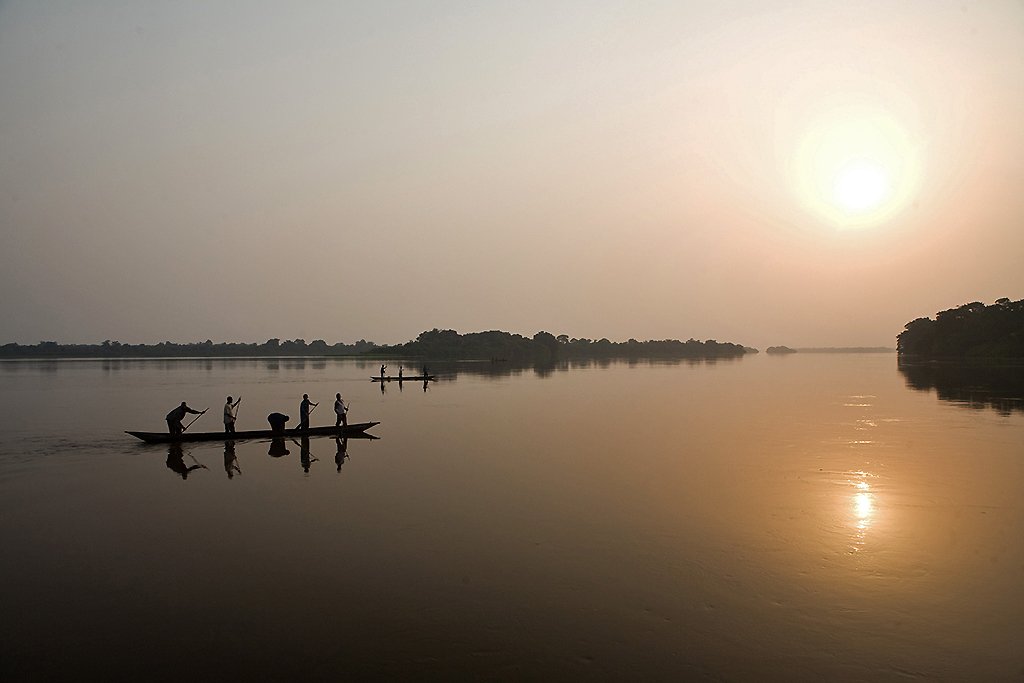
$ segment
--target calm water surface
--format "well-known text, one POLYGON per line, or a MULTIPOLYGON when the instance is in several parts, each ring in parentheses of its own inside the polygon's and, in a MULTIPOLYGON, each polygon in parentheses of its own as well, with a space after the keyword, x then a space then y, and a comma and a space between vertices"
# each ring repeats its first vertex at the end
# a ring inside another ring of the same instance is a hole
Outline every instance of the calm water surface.
POLYGON ((983 387, 950 388, 898 370, 894 355, 795 355, 706 364, 622 364, 489 374, 492 365, 451 367, 437 384, 380 387, 367 381, 376 364, 342 360, 78 361, 0 363, 0 399, 6 422, 0 438, 0 678, 7 680, 101 677, 112 680, 359 678, 698 680, 1022 680, 1024 665, 1024 405, 1011 387, 990 401, 983 387), (333 424, 331 405, 336 390, 352 401, 351 421, 379 420, 375 440, 311 439, 308 458, 290 441, 288 455, 271 457, 267 441, 194 444, 184 449, 187 478, 168 466, 168 448, 141 445, 121 430, 164 430, 163 415, 182 400, 211 410, 192 429, 217 429, 225 395, 242 396, 238 429, 263 428, 271 410, 296 416, 302 392, 322 402, 311 422, 333 424))

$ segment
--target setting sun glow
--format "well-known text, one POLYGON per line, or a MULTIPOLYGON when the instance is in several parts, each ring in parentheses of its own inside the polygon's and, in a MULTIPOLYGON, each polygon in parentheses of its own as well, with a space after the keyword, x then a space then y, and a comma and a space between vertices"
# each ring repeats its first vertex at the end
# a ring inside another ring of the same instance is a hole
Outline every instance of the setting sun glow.
POLYGON ((909 137, 893 118, 881 111, 862 109, 845 109, 822 117, 811 125, 798 148, 793 164, 792 181, 803 205, 839 227, 859 227, 879 223, 893 217, 911 202, 919 181, 919 159, 909 137))

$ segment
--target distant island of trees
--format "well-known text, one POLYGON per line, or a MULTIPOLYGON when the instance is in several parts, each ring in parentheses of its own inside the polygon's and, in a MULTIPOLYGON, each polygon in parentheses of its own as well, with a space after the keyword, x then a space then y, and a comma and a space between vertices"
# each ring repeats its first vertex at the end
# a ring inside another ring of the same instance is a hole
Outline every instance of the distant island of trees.
POLYGON ((766 353, 775 355, 778 354, 788 354, 797 353, 796 350, 786 346, 771 346, 766 349, 766 353))
POLYGON ((916 319, 906 324, 904 331, 897 336, 897 351, 901 356, 925 359, 1007 358, 1024 358, 1024 300, 1012 301, 1007 298, 1002 298, 990 305, 974 302, 937 313, 934 320, 926 317, 916 319))
POLYGON ((376 353, 381 354, 446 359, 493 359, 519 361, 545 362, 562 359, 593 358, 726 358, 743 356, 747 351, 742 345, 712 340, 702 342, 691 339, 685 342, 677 340, 660 340, 613 342, 605 338, 596 341, 585 338, 571 338, 564 334, 556 336, 543 330, 530 337, 499 331, 460 334, 456 331, 435 329, 421 334, 414 340, 401 345, 380 347, 376 353))
POLYGON ((766 351, 773 354, 778 353, 891 353, 897 349, 887 346, 811 346, 796 348, 791 348, 787 346, 769 346, 766 351))
POLYGON ((414 340, 399 345, 380 345, 364 340, 351 344, 329 344, 322 339, 308 343, 302 339, 289 340, 271 339, 264 343, 215 343, 211 340, 189 343, 128 344, 110 340, 97 344, 60 344, 49 340, 32 345, 10 343, 0 346, 0 359, 33 358, 140 358, 194 357, 206 358, 229 357, 338 356, 411 357, 452 360, 493 360, 542 363, 566 359, 599 358, 621 358, 710 359, 739 357, 752 350, 737 344, 712 340, 700 341, 659 340, 614 342, 607 339, 572 338, 541 331, 530 337, 502 331, 495 331, 461 334, 453 330, 434 329, 422 333, 414 340))
POLYGON ((890 347, 801 347, 794 350, 801 353, 816 353, 825 354, 834 353, 838 354, 855 353, 893 353, 897 349, 890 347))
POLYGON ((893 353, 897 349, 889 347, 800 347, 795 349, 785 346, 774 346, 766 348, 766 352, 770 354, 788 354, 797 353, 822 354, 840 354, 883 353, 893 353))

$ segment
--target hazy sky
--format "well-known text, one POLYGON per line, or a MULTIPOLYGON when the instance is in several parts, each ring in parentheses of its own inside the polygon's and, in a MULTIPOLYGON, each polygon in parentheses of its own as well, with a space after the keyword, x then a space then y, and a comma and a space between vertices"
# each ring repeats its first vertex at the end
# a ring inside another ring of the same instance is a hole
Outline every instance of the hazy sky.
POLYGON ((430 328, 564 333, 574 337, 715 339, 754 345, 891 345, 906 321, 966 302, 1024 298, 1024 2, 861 1, 857 2, 338 2, 170 2, 0 1, 0 342, 138 342, 290 338, 401 343, 430 328))

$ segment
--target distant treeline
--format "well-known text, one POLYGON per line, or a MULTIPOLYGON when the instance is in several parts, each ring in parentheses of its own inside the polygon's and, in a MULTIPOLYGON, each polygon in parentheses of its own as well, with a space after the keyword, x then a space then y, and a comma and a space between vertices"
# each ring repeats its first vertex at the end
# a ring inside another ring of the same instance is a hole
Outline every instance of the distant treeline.
POLYGON ((0 347, 0 358, 75 358, 236 357, 326 356, 396 356, 454 360, 491 360, 539 363, 576 359, 632 359, 653 358, 676 359, 706 359, 740 357, 747 351, 741 345, 710 340, 703 342, 691 339, 685 342, 677 340, 611 342, 607 339, 593 340, 539 332, 531 338, 507 332, 495 331, 461 334, 453 330, 434 330, 422 332, 415 340, 403 344, 387 346, 361 340, 353 344, 338 343, 330 345, 321 339, 308 343, 301 339, 286 341, 271 339, 264 343, 215 343, 210 340, 194 343, 125 344, 109 340, 99 344, 60 344, 48 340, 34 345, 6 344, 0 347))
POLYGON ((817 353, 826 354, 833 353, 837 354, 860 353, 892 353, 896 350, 891 347, 801 347, 794 350, 803 353, 817 353))
POLYGON ((129 344, 108 340, 98 344, 61 344, 51 341, 44 341, 34 345, 22 345, 11 343, 0 346, 0 358, 140 358, 171 357, 252 357, 309 356, 342 356, 361 355, 372 352, 379 347, 374 343, 361 340, 353 344, 336 343, 329 346, 323 339, 308 343, 302 339, 281 341, 275 338, 261 344, 251 343, 215 343, 211 341, 188 343, 175 343, 166 341, 155 344, 129 344))
POLYGON ((1024 300, 1012 301, 1007 298, 1001 298, 991 305, 975 302, 939 312, 934 320, 927 318, 918 318, 906 324, 904 331, 897 336, 897 350, 900 355, 934 359, 949 358, 1024 358, 1024 300))
POLYGON ((598 358, 613 359, 647 358, 696 359, 740 357, 747 351, 741 345, 710 340, 703 342, 692 339, 684 342, 678 340, 640 341, 633 339, 623 342, 613 342, 605 338, 595 340, 557 335, 542 331, 530 338, 509 332, 495 331, 461 334, 453 330, 434 329, 420 334, 415 340, 399 345, 380 347, 376 352, 390 355, 444 359, 528 361, 542 363, 563 359, 598 358))
POLYGON ((883 353, 893 353, 896 349, 888 347, 803 347, 794 349, 786 346, 773 346, 766 349, 767 354, 788 354, 795 353, 820 354, 840 354, 883 353))

